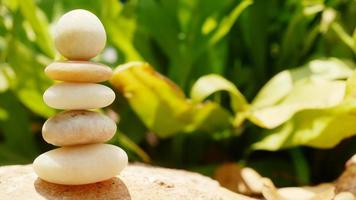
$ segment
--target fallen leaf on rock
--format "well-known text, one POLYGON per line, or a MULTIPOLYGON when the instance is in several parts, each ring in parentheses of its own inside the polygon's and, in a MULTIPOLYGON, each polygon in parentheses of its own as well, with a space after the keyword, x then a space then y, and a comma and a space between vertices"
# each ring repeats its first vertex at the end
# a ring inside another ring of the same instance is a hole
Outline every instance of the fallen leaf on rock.
POLYGON ((334 198, 335 194, 335 188, 333 187, 331 188, 329 188, 324 191, 317 194, 309 200, 332 200, 334 198))
POLYGON ((352 193, 348 192, 342 192, 338 194, 337 194, 334 199, 335 200, 355 200, 355 197, 352 193))
POLYGON ((214 179, 218 181, 222 186, 232 191, 237 192, 243 194, 247 194, 247 195, 251 194, 246 184, 245 184, 241 175, 241 166, 236 163, 225 163, 216 169, 214 175, 214 179))
POLYGON ((243 180, 252 193, 256 194, 260 194, 262 193, 263 183, 263 177, 257 172, 254 169, 250 168, 243 168, 241 171, 241 175, 243 180))
POLYGON ((278 193, 284 198, 290 200, 307 200, 313 198, 315 195, 323 192, 330 189, 334 189, 334 188, 333 184, 329 184, 327 183, 325 184, 321 184, 316 186, 296 187, 290 187, 282 188, 278 189, 278 193))
POLYGON ((241 167, 238 163, 225 163, 216 169, 214 177, 222 186, 236 192, 247 195, 254 196, 260 196, 262 192, 263 184, 263 177, 257 172, 254 169, 246 167, 246 168, 241 167))
POLYGON ((262 191, 263 197, 267 200, 285 200, 278 192, 276 188, 271 180, 267 178, 263 178, 263 186, 262 191))

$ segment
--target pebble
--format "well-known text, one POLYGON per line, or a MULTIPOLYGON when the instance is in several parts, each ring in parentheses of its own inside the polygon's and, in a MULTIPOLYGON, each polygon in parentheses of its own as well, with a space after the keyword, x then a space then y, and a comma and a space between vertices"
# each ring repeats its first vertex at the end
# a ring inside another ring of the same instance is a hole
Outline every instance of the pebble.
POLYGON ((65 57, 70 60, 88 60, 94 57, 100 53, 104 49, 106 41, 106 35, 104 27, 100 20, 92 13, 88 11, 80 9, 76 9, 69 12, 63 15, 59 20, 56 25, 54 35, 55 45, 58 51, 65 57))
POLYGON ((127 166, 128 160, 127 154, 120 148, 116 146, 108 144, 88 144, 90 145, 85 145, 70 147, 63 147, 46 152, 37 157, 34 162, 33 165, 34 170, 39 177, 44 180, 53 183, 67 185, 80 185, 98 182, 106 180, 119 174, 122 169, 127 166))
POLYGON ((115 94, 113 90, 106 86, 98 84, 92 83, 78 83, 65 82, 61 83, 57 83, 46 90, 43 96, 44 102, 49 106, 56 109, 73 110, 93 109, 105 107, 109 105, 113 102, 115 98, 115 94))
POLYGON ((42 128, 42 135, 45 141, 56 146, 65 146, 85 144, 104 143, 108 141, 115 135, 117 127, 115 122, 108 117, 104 115, 97 112, 88 111, 82 110, 76 110, 72 111, 68 111, 62 112, 47 120, 42 128))
POLYGON ((56 62, 52 63, 45 68, 45 74, 50 78, 56 80, 72 82, 86 82, 93 83, 102 82, 108 80, 112 75, 112 69, 105 65, 93 62, 87 61, 64 61, 62 62, 56 62))

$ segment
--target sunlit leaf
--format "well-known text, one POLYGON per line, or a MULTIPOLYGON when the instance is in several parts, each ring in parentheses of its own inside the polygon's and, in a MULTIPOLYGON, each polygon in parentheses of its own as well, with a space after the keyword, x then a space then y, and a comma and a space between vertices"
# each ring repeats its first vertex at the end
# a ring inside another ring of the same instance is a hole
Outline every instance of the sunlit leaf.
POLYGON ((287 95, 293 88, 295 83, 298 81, 306 78, 311 79, 335 80, 340 79, 345 79, 352 75, 352 71, 355 67, 354 63, 348 61, 340 60, 336 58, 329 58, 327 59, 320 59, 314 60, 299 68, 288 70, 281 72, 274 76, 271 80, 267 82, 259 92, 254 99, 252 103, 253 107, 257 108, 262 107, 273 105, 277 103, 287 95))
POLYGON ((247 102, 245 98, 241 93, 236 87, 236 86, 221 76, 212 74, 211 75, 207 75, 200 78, 196 81, 192 88, 191 93, 191 97, 194 103, 195 102, 201 102, 211 95, 217 92, 223 91, 227 91, 229 93, 231 100, 231 105, 234 111, 236 112, 241 111, 245 109, 247 105, 247 102))
POLYGON ((119 89, 128 100, 130 104, 146 125, 154 130, 158 133, 164 135, 168 135, 180 130, 185 123, 184 119, 172 120, 172 118, 177 118, 189 110, 189 105, 187 105, 182 92, 172 83, 169 84, 165 79, 151 68, 148 64, 135 62, 120 66, 116 69, 111 82, 115 87, 119 89))
POLYGON ((262 140, 254 144, 254 149, 275 150, 283 148, 289 148, 294 146, 303 145, 321 148, 330 148, 336 145, 343 139, 353 136, 356 132, 356 127, 352 124, 356 118, 355 111, 356 105, 354 99, 355 74, 353 74, 354 64, 333 58, 326 60, 314 60, 304 67, 282 72, 274 77, 260 92, 252 104, 252 110, 249 119, 254 123, 262 127, 270 129, 266 131, 262 140), (350 77, 346 83, 345 79, 350 77))
POLYGON ((224 110, 216 104, 193 104, 186 98, 181 90, 172 82, 155 71, 146 63, 136 62, 132 62, 118 67, 115 71, 111 82, 124 96, 129 102, 132 108, 148 128, 162 137, 167 137, 179 132, 190 132, 196 129, 207 130, 213 131, 216 128, 225 128, 230 124, 228 123, 230 115, 224 110), (219 122, 224 121, 224 123, 219 122))
POLYGON ((344 97, 345 87, 345 81, 336 81, 340 79, 345 79, 351 75, 354 66, 351 62, 343 61, 333 58, 325 60, 314 60, 303 67, 291 70, 284 71, 278 74, 269 81, 260 91, 252 102, 250 120, 251 120, 258 125, 265 128, 275 128, 285 122, 300 110, 316 108, 326 108, 334 106, 341 102, 344 97))
POLYGON ((311 109, 300 111, 284 124, 277 128, 266 132, 266 136, 260 141, 254 144, 254 149, 275 150, 291 147, 299 145, 303 145, 321 148, 330 148, 339 143, 342 139, 350 137, 356 134, 356 127, 354 124, 356 117, 355 113, 356 107, 356 103, 351 101, 342 103, 334 107, 325 109, 311 109))
POLYGON ((338 81, 306 80, 297 82, 288 95, 276 105, 255 110, 252 109, 251 120, 261 126, 265 128, 274 128, 282 124, 289 119, 296 113, 301 110, 317 108, 326 108, 334 106, 340 103, 344 97, 345 85, 345 81, 338 81))

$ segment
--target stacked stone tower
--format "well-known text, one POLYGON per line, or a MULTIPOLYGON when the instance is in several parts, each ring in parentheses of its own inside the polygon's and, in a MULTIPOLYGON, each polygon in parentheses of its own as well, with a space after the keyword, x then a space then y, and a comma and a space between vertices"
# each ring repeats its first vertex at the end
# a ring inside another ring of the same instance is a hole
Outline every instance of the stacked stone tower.
POLYGON ((77 185, 93 183, 105 180, 115 176, 128 164, 127 154, 119 147, 105 143, 115 135, 116 129, 116 123, 104 115, 92 110, 105 107, 111 104, 115 98, 115 94, 110 88, 97 83, 108 80, 112 76, 112 71, 109 67, 89 60, 99 54, 105 46, 106 40, 106 34, 103 25, 95 15, 88 11, 79 9, 71 11, 63 15, 59 20, 55 30, 55 45, 58 51, 69 60, 51 63, 44 71, 49 78, 60 81, 45 91, 43 98, 47 105, 56 109, 66 110, 47 120, 43 126, 42 135, 46 142, 61 147, 45 153, 36 158, 33 164, 34 170, 41 179, 53 183, 69 185, 77 185))

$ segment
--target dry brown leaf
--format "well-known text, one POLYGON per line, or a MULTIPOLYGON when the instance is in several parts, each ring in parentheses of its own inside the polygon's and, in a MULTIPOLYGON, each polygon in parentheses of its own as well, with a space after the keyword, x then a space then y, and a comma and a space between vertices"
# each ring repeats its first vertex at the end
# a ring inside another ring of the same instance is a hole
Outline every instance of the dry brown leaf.
POLYGON ((222 186, 229 189, 229 190, 243 194, 251 194, 250 190, 249 189, 244 182, 241 176, 241 168, 238 164, 234 163, 225 163, 216 169, 214 176, 214 179, 218 181, 222 186))
POLYGON ((263 177, 257 172, 251 168, 243 168, 236 163, 225 163, 216 169, 214 177, 222 186, 231 190, 235 192, 247 195, 256 196, 261 195, 263 186, 262 179, 263 177))

